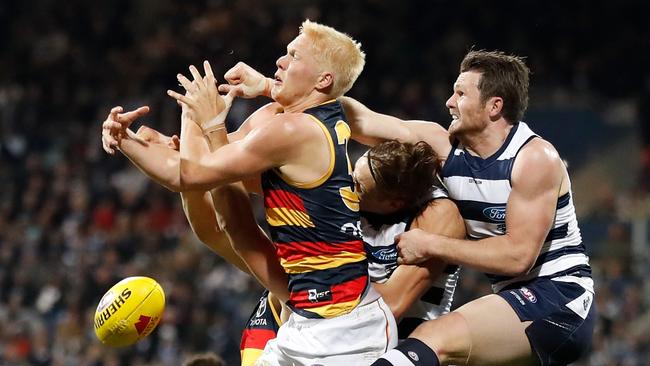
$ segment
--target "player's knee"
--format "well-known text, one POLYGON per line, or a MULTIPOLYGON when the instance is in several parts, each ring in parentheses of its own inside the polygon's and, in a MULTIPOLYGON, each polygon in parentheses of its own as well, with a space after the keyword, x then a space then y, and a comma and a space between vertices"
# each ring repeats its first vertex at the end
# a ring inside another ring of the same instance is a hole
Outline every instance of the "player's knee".
POLYGON ((471 347, 471 336, 465 319, 460 313, 452 312, 437 319, 428 321, 422 324, 411 333, 410 337, 419 339, 431 348, 435 352, 441 363, 453 362, 455 364, 464 364, 468 358, 471 347))

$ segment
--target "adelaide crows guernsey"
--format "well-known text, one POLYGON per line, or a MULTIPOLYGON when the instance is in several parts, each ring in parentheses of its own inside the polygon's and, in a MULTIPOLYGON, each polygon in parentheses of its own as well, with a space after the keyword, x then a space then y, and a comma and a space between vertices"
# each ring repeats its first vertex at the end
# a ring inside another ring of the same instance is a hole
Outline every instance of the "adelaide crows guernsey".
POLYGON ((319 126, 328 140, 330 153, 330 165, 326 174, 316 181, 305 184, 293 182, 276 168, 262 173, 262 184, 267 222, 281 263, 288 276, 290 296, 288 305, 297 314, 310 318, 329 318, 348 313, 358 305, 368 286, 368 266, 359 227, 359 203, 357 194, 353 190, 352 169, 347 153, 347 142, 350 136, 350 130, 340 103, 334 100, 304 111, 310 118, 311 122, 319 126))
MULTIPOLYGON (((506 234, 506 206, 511 189, 511 172, 517 155, 524 145, 537 136, 523 121, 513 126, 502 147, 493 155, 485 159, 472 155, 456 140, 441 172, 441 177, 450 197, 456 203, 465 222, 468 236, 475 240, 506 234)), ((554 277, 567 276, 590 277, 591 270, 579 230, 571 191, 558 198, 553 225, 549 232, 533 267, 527 274, 515 277, 488 274, 494 291, 497 292, 508 286, 540 277, 554 277)))

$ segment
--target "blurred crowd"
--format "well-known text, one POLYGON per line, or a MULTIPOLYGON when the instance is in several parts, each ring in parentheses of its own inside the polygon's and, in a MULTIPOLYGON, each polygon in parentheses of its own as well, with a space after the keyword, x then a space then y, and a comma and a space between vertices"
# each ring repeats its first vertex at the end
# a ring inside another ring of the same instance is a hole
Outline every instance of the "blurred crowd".
MULTIPOLYGON (((240 333, 262 290, 255 282, 201 245, 190 231, 177 196, 151 183, 121 156, 107 156, 100 148, 100 125, 111 106, 151 105, 152 113, 143 122, 168 134, 179 132, 179 109, 164 91, 177 88, 175 75, 207 58, 220 75, 240 60, 271 76, 275 63, 306 17, 348 32, 363 43, 368 65, 350 95, 383 112, 419 119, 448 121, 445 105, 462 56, 470 47, 498 49, 527 56, 532 71, 531 109, 549 106, 563 110, 585 105, 599 115, 610 113, 612 104, 631 107, 632 113, 623 113, 621 125, 637 132, 639 147, 628 159, 638 162, 630 192, 608 191, 590 212, 580 218, 594 268, 600 317, 590 357, 582 365, 643 365, 650 357, 649 269, 632 244, 634 217, 626 214, 624 197, 646 197, 650 190, 650 79, 641 72, 650 64, 649 54, 639 51, 649 46, 650 32, 644 18, 649 5, 636 1, 628 6, 585 1, 534 4, 515 2, 490 6, 480 2, 415 1, 400 5, 383 1, 217 0, 187 1, 159 0, 69 1, 35 0, 0 2, 0 219, 0 365, 178 365, 191 354, 213 350, 231 365, 238 365, 240 333), (101 295, 117 281, 131 275, 146 275, 157 279, 168 294, 163 322, 151 336, 131 347, 116 350, 100 345, 93 334, 92 317, 101 295)), ((464 272, 455 304, 461 304, 490 290, 480 274, 464 272)), ((232 128, 259 105, 260 101, 237 101, 228 120, 232 128)), ((597 158, 587 155, 587 160, 570 162, 576 169, 597 158)))

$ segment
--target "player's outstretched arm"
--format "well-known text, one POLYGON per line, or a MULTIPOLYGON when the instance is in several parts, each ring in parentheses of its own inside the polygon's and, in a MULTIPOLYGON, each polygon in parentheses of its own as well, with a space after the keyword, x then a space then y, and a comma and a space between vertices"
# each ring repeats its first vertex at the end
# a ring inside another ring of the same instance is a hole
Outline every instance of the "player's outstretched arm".
MULTIPOLYGON (((243 271, 249 272, 248 268, 240 257, 234 252, 227 235, 218 225, 217 218, 215 213, 211 195, 207 192, 201 191, 189 191, 180 193, 184 212, 193 231, 202 243, 219 255, 228 262, 234 265, 243 271)), ((179 138, 175 135, 170 137, 165 135, 154 129, 142 125, 137 131, 136 136, 150 144, 165 147, 175 152, 179 151, 179 138)), ((150 156, 149 159, 156 159, 156 156, 150 156)))
POLYGON ((446 157, 451 147, 449 140, 449 134, 443 127, 436 123, 427 121, 403 120, 396 117, 380 113, 373 111, 360 102, 350 97, 343 97, 339 99, 344 107, 347 119, 351 129, 353 139, 366 145, 373 146, 383 141, 391 139, 396 139, 401 142, 416 143, 420 141, 425 141, 432 147, 438 156, 446 157))
MULTIPOLYGON (((151 142, 151 133, 145 129, 136 134, 129 129, 130 125, 139 117, 149 112, 149 107, 141 107, 135 110, 123 113, 121 107, 114 107, 102 125, 102 141, 104 150, 111 155, 115 153, 115 150, 119 150, 140 170, 146 175, 163 186, 173 191, 179 191, 180 187, 179 162, 179 153, 172 148, 163 144, 151 142)), ((171 137, 167 144, 172 143, 171 137)), ((172 137, 177 142, 178 138, 172 137)))
MULTIPOLYGON (((447 263, 439 258, 432 258, 418 265, 399 265, 388 280, 381 284, 375 284, 376 289, 380 292, 384 300, 391 309, 396 319, 401 317, 407 309, 429 289, 434 281, 443 273, 447 263)), ((420 229, 428 233, 443 235, 459 239, 464 239, 466 234, 463 220, 456 206, 450 199, 440 198, 430 202, 424 210, 416 217, 411 226, 414 229, 420 229)))

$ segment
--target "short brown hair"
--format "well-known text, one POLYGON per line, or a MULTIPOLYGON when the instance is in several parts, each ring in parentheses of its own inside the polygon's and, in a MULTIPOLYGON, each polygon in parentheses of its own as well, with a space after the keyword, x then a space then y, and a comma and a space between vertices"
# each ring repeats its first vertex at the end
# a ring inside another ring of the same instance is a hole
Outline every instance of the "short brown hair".
POLYGON ((377 145, 368 151, 368 163, 371 174, 375 181, 377 189, 389 198, 405 200, 409 204, 422 200, 426 196, 431 194, 436 179, 435 175, 439 164, 439 159, 429 144, 423 141, 414 144, 410 143, 402 143, 396 140, 390 140, 377 145))
POLYGON ((528 99, 529 77, 530 71, 521 57, 506 54, 499 51, 472 50, 466 55, 461 63, 460 72, 475 71, 482 73, 478 86, 481 96, 481 102, 485 102, 488 98, 497 96, 503 98, 503 107, 502 114, 507 121, 512 124, 516 123, 522 119, 528 105, 528 99))

